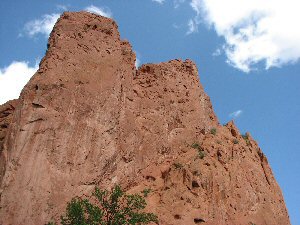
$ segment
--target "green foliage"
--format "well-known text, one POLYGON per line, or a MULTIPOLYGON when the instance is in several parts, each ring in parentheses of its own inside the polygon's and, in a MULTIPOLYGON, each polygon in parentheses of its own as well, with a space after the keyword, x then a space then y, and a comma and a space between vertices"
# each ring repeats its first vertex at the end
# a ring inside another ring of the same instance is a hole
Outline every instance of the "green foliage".
POLYGON ((184 168, 182 167, 184 166, 180 163, 173 163, 173 164, 177 170, 178 169, 184 168))
POLYGON ((202 159, 206 156, 205 155, 204 151, 198 151, 198 156, 201 160, 202 159))
POLYGON ((68 202, 66 215, 61 217, 61 224, 64 225, 96 225, 100 223, 102 218, 103 214, 100 208, 94 205, 87 200, 88 199, 73 198, 69 204, 68 202))
POLYGON ((191 147, 198 150, 198 156, 201 160, 202 159, 206 156, 205 155, 203 148, 199 145, 200 144, 196 142, 192 144, 191 147))
POLYGON ((216 128, 212 128, 210 131, 211 134, 216 135, 217 131, 217 129, 216 128))
MULTIPOLYGON (((104 191, 96 188, 93 194, 92 202, 98 202, 94 204, 89 201, 90 200, 78 198, 73 198, 67 205, 66 214, 61 217, 61 224, 64 225, 138 225, 147 224, 151 222, 158 222, 156 214, 143 212, 147 204, 143 196, 136 194, 132 194, 128 195, 119 186, 115 186, 111 192, 104 191)), ((144 195, 149 193, 151 189, 145 189, 144 195)), ((54 223, 48 223, 48 225, 54 225, 54 223)))
POLYGON ((196 142, 192 144, 191 147, 195 149, 199 149, 198 150, 202 147, 199 145, 200 144, 196 142))
POLYGON ((233 142, 234 144, 238 144, 240 142, 236 139, 234 139, 233 142))
POLYGON ((242 137, 245 141, 248 147, 249 144, 250 146, 250 142, 248 134, 243 134, 242 137))
POLYGON ((249 138, 247 134, 242 134, 242 137, 244 140, 248 140, 249 138))
POLYGON ((144 197, 147 197, 148 195, 151 191, 151 189, 149 188, 147 188, 143 190, 142 193, 144 197))

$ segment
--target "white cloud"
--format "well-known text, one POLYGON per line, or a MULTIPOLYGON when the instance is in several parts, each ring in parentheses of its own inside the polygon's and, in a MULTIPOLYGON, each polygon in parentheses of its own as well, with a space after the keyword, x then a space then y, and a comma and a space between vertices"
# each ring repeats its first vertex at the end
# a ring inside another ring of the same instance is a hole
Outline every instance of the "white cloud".
POLYGON ((93 5, 91 5, 87 7, 83 10, 93 13, 94 13, 98 15, 104 16, 105 17, 112 18, 112 13, 109 8, 105 7, 106 8, 102 7, 97 7, 93 5))
POLYGON ((173 23, 172 26, 174 29, 180 29, 181 27, 182 26, 175 23, 173 23))
POLYGON ((137 69, 141 64, 141 63, 140 59, 136 57, 135 66, 137 69))
POLYGON ((212 54, 213 57, 216 57, 221 55, 222 54, 222 50, 219 48, 217 48, 212 54))
POLYGON ((192 33, 194 33, 198 31, 198 25, 197 20, 193 19, 190 19, 188 22, 188 31, 185 33, 188 35, 192 33))
POLYGON ((238 110, 236 111, 235 111, 229 114, 229 117, 234 118, 236 118, 240 116, 243 112, 242 110, 238 110))
POLYGON ((186 1, 184 0, 175 0, 173 1, 174 7, 175 9, 180 8, 178 7, 186 1))
POLYGON ((46 38, 48 38, 50 33, 52 30, 56 22, 60 15, 61 14, 57 14, 53 13, 54 14, 49 14, 43 15, 41 19, 37 19, 30 21, 25 24, 24 30, 25 34, 29 36, 29 37, 33 37, 38 34, 42 34, 45 35, 46 38))
POLYGON ((140 61, 141 56, 140 53, 134 50, 136 56, 135 67, 138 68, 141 64, 141 59, 140 61))
MULTIPOLYGON (((46 38, 48 38, 57 20, 60 16, 60 14, 58 13, 54 13, 50 14, 46 14, 44 15, 39 19, 32 20, 26 23, 24 27, 24 34, 25 34, 31 38, 39 34, 43 34, 46 38)), ((112 14, 109 8, 104 7, 106 8, 97 7, 93 5, 90 5, 83 10, 100 15, 111 18, 112 14)), ((67 10, 67 6, 63 5, 57 5, 57 8, 61 10, 67 10)))
POLYGON ((38 69, 38 65, 33 66, 35 67, 29 67, 28 62, 20 61, 13 61, 9 66, 4 68, 0 68, 0 104, 2 104, 9 100, 15 99, 18 98, 21 91, 26 84, 32 76, 37 70, 38 69))
POLYGON ((163 4, 165 0, 153 0, 151 1, 156 2, 160 4, 163 4))
POLYGON ((55 6, 57 7, 56 8, 59 10, 67 11, 69 6, 59 4, 55 6))
POLYGON ((300 2, 296 0, 275 0, 271 1, 251 0, 228 0, 224 1, 220 0, 191 0, 190 4, 197 16, 193 19, 196 25, 200 18, 204 19, 208 26, 214 28, 219 36, 223 36, 225 40, 224 50, 227 56, 229 64, 245 72, 251 71, 259 62, 264 62, 266 70, 272 67, 280 67, 284 65, 297 62, 300 57, 300 31, 299 27, 300 15, 299 10, 300 6, 300 2))

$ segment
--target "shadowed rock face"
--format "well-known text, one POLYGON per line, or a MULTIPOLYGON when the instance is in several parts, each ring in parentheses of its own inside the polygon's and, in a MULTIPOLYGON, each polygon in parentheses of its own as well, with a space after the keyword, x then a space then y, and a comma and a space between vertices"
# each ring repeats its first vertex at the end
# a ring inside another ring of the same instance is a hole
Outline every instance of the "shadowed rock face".
POLYGON ((110 19, 84 12, 77 13, 64 13, 56 24, 50 36, 46 55, 40 63, 40 68, 23 90, 19 99, 14 104, 8 103, 0 107, 0 115, 5 115, 4 119, 0 118, 0 125, 7 123, 5 130, 0 129, 0 146, 1 150, 0 167, 1 177, 0 224, 43 224, 52 219, 57 220, 65 208, 67 202, 74 196, 89 196, 96 185, 108 189, 118 183, 129 192, 138 192, 150 187, 152 191, 147 198, 148 210, 157 214, 161 224, 216 224, 223 225, 267 224, 274 225, 290 224, 281 191, 274 178, 266 158, 250 135, 243 138, 232 122, 224 126, 220 125, 214 113, 209 99, 199 82, 198 72, 194 63, 190 61, 173 60, 165 63, 143 65, 136 71, 135 64, 135 56, 129 43, 120 39, 116 23, 110 19), (214 127, 216 132, 210 132, 214 127))
POLYGON ((6 151, 3 151, 4 147, 5 138, 7 135, 11 122, 15 108, 18 103, 18 100, 11 100, 13 101, 8 101, 8 102, 0 106, 0 184, 2 180, 5 173, 6 163, 6 151))

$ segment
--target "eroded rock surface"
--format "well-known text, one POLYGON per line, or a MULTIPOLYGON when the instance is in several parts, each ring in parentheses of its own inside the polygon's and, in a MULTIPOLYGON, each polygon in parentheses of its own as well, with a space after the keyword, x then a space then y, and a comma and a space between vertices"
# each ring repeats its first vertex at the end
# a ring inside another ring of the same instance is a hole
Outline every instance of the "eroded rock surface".
MULTIPOLYGON (((211 224, 229 225, 262 224, 275 225, 290 224, 281 191, 274 178, 266 158, 250 135, 242 137, 232 122, 224 126, 220 125, 213 111, 212 106, 200 83, 196 66, 191 60, 175 60, 158 64, 146 64, 135 70, 135 56, 129 43, 121 39, 116 24, 113 20, 85 12, 73 13, 63 13, 56 24, 49 38, 49 48, 41 63, 38 71, 24 88, 18 101, 17 107, 13 106, 8 129, 0 133, 5 138, 0 143, 4 160, 0 160, 1 171, 5 171, 1 184, 0 224, 43 224, 51 220, 58 220, 68 201, 75 196, 89 196, 96 185, 108 189, 118 183, 129 192, 137 192, 149 187, 152 191, 147 198, 148 210, 157 214, 161 224, 211 224)), ((5 111, 5 105, 0 108, 0 113, 5 111)))
POLYGON ((16 105, 18 104, 18 100, 12 100, 2 105, 0 105, 0 184, 1 184, 5 171, 7 159, 6 154, 7 151, 4 151, 4 145, 10 125, 12 120, 16 105))

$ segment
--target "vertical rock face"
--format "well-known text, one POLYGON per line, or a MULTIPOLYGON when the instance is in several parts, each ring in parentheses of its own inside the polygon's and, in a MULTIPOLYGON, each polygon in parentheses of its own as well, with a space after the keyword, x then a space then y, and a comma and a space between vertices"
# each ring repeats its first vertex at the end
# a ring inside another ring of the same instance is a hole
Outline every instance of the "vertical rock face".
POLYGON ((120 39, 116 24, 113 20, 83 12, 78 13, 64 13, 56 24, 50 36, 46 55, 40 64, 40 68, 23 90, 18 101, 0 106, 0 146, 1 150, 0 167, 1 177, 0 224, 43 224, 52 219, 57 220, 65 208, 67 202, 74 196, 89 196, 96 185, 106 189, 118 184, 130 192, 138 192, 148 187, 153 191, 147 198, 149 210, 157 214, 161 224, 268 224, 276 225, 289 224, 288 216, 280 189, 275 180, 265 157, 250 135, 242 137, 232 122, 224 126, 219 125, 208 97, 199 82, 198 72, 194 63, 190 61, 173 60, 165 63, 144 65, 135 70, 135 56, 128 42, 120 39))
POLYGON ((8 132, 9 126, 10 126, 14 111, 15 111, 15 108, 18 103, 18 101, 16 100, 12 100, 0 106, 0 184, 2 180, 5 172, 6 163, 5 156, 6 151, 5 153, 3 150, 4 146, 4 142, 8 132))

